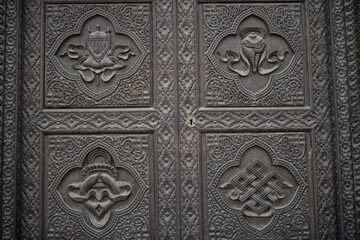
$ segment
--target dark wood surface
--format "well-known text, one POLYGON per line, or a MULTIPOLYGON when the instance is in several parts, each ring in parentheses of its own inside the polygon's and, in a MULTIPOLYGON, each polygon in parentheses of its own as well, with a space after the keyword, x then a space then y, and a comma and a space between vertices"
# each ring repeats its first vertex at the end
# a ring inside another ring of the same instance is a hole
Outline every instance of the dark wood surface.
POLYGON ((359 121, 359 4, 355 0, 274 1, 191 1, 84 1, 24 1, 0 1, 1 18, 1 86, 1 238, 6 239, 358 239, 359 235, 359 121))

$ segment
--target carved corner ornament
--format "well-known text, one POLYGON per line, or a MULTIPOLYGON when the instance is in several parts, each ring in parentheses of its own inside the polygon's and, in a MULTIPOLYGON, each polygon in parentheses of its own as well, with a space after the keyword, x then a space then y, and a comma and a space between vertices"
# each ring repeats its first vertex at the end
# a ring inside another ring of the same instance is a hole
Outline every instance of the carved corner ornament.
POLYGON ((237 79, 237 84, 244 93, 253 97, 257 97, 271 88, 271 79, 273 74, 278 74, 288 68, 291 63, 294 53, 288 41, 281 35, 270 32, 269 28, 264 20, 259 17, 254 15, 250 15, 239 22, 235 22, 231 30, 225 31, 217 36, 209 48, 206 54, 210 61, 220 74, 228 78, 233 78, 237 79))
POLYGON ((274 164, 273 156, 265 147, 255 144, 249 147, 243 152, 239 163, 225 166, 221 168, 216 178, 218 182, 214 181, 212 184, 212 191, 217 195, 225 209, 238 215, 240 221, 248 225, 253 230, 261 232, 267 229, 271 229, 271 225, 275 224, 280 214, 289 211, 297 202, 305 188, 305 184, 299 175, 290 165, 284 164, 274 164))

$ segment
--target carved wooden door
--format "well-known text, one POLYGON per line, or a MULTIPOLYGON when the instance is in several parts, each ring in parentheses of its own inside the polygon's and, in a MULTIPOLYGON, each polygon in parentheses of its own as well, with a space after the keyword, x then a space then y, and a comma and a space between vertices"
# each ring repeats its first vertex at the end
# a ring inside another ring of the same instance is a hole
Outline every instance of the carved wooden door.
POLYGON ((168 1, 136 1, 132 3, 109 1, 24 1, 24 74, 22 120, 24 131, 22 138, 22 203, 21 239, 140 239, 171 238, 176 235, 176 218, 175 161, 176 157, 175 84, 175 59, 172 3, 168 1))
MULTIPOLYGON (((336 231, 333 178, 333 137, 331 132, 328 57, 325 34, 326 10, 321 1, 253 1, 182 1, 51 1, 23 1, 23 43, 21 127, 21 150, 19 200, 19 237, 25 239, 301 239, 333 239, 336 231)), ((3 226, 14 224, 10 218, 3 226)))
POLYGON ((329 62, 326 38, 326 3, 321 1, 256 1, 211 1, 201 0, 196 2, 190 1, 178 1, 178 68, 180 99, 180 130, 181 226, 183 239, 251 239, 336 239, 335 187, 331 183, 334 178, 334 142, 331 127, 331 104, 329 62))

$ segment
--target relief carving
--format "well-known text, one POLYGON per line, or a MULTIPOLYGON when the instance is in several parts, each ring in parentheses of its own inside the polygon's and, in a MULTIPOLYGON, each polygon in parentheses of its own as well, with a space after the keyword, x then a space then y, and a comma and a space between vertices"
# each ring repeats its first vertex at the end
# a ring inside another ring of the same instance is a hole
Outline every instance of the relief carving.
POLYGON ((272 220, 272 218, 277 210, 283 208, 289 204, 298 190, 299 185, 292 174, 286 168, 279 166, 274 166, 272 162, 271 157, 265 148, 255 145, 245 150, 241 157, 239 166, 228 169, 222 174, 218 189, 220 195, 227 205, 234 209, 241 210, 244 220, 253 227, 260 230, 267 226, 272 220))
POLYGON ((100 83, 100 80, 105 83, 110 81, 115 75, 117 70, 125 67, 126 65, 125 61, 135 54, 131 51, 131 47, 128 45, 115 45, 111 48, 111 37, 109 28, 107 27, 105 31, 101 31, 99 25, 96 25, 96 30, 92 32, 90 28, 88 28, 88 36, 86 45, 82 44, 69 44, 66 51, 59 56, 77 60, 72 66, 78 71, 84 81, 91 83, 96 77, 98 87, 100 83))
POLYGON ((271 35, 267 32, 267 28, 258 20, 260 27, 251 27, 251 18, 243 21, 241 25, 239 35, 242 42, 236 43, 241 46, 239 53, 231 50, 226 50, 225 53, 218 52, 220 60, 225 63, 227 63, 227 68, 242 77, 247 77, 250 73, 264 75, 270 74, 277 70, 280 66, 285 57, 285 55, 289 53, 289 49, 279 46, 280 49, 274 50, 277 48, 271 49, 266 46, 270 44, 266 42, 265 37, 266 35, 268 42, 271 42, 271 35))
POLYGON ((302 106, 308 102, 305 50, 305 33, 302 28, 302 10, 300 4, 269 4, 265 9, 259 4, 204 4, 200 19, 203 28, 202 37, 204 46, 199 49, 203 52, 203 79, 205 91, 205 105, 210 107, 217 106, 280 106, 291 105, 302 106))
POLYGON ((265 239, 276 239, 271 236, 271 232, 277 232, 278 239, 287 239, 302 236, 308 239, 309 229, 309 198, 307 186, 307 178, 305 150, 305 135, 301 133, 281 134, 268 134, 264 133, 258 134, 245 133, 241 134, 208 134, 206 138, 208 155, 206 164, 207 172, 206 176, 208 184, 207 193, 209 213, 207 223, 209 236, 220 236, 229 239, 236 239, 240 236, 245 239, 261 236, 265 239))
POLYGON ((99 148, 89 153, 89 154, 85 160, 85 164, 81 172, 81 176, 82 182, 71 183, 67 185, 66 191, 68 196, 75 202, 82 203, 88 210, 89 219, 92 225, 97 228, 103 228, 110 218, 111 209, 115 203, 126 200, 132 192, 132 187, 129 183, 116 180, 118 174, 115 167, 113 166, 111 157, 109 153, 103 149, 99 148))
POLYGON ((150 53, 151 37, 150 8, 149 4, 115 4, 111 5, 81 4, 62 5, 52 4, 46 4, 45 45, 45 105, 52 108, 71 107, 123 106, 151 106, 151 58, 150 53))
POLYGON ((289 198, 284 189, 294 187, 292 183, 288 182, 283 176, 277 172, 269 169, 260 159, 256 159, 248 165, 245 170, 240 172, 231 179, 229 183, 224 184, 219 188, 225 189, 229 189, 233 190, 227 196, 234 201, 239 201, 244 204, 242 209, 245 216, 252 217, 268 217, 273 215, 275 211, 274 203, 281 199, 289 198))
POLYGON ((141 232, 145 235, 149 235, 148 223, 149 215, 149 157, 148 153, 149 139, 147 135, 130 136, 122 135, 74 135, 70 136, 48 136, 49 150, 48 183, 49 187, 48 202, 48 236, 53 236, 57 234, 71 240, 77 230, 73 229, 72 225, 80 225, 87 239, 93 236, 100 239, 108 234, 126 234, 133 229, 135 234, 141 232), (129 222, 141 215, 144 220, 139 227, 129 226, 129 222), (60 225, 54 223, 60 216, 65 222, 60 225), (70 229, 68 234, 66 229, 70 229))
POLYGON ((285 70, 290 65, 294 52, 287 41, 280 35, 270 33, 267 25, 261 18, 254 16, 249 16, 240 22, 235 34, 228 34, 217 43, 217 47, 209 48, 214 51, 210 61, 217 61, 214 66, 220 65, 219 72, 223 71, 226 74, 235 74, 239 76, 238 80, 242 87, 253 94, 258 94, 268 87, 271 74, 285 70))

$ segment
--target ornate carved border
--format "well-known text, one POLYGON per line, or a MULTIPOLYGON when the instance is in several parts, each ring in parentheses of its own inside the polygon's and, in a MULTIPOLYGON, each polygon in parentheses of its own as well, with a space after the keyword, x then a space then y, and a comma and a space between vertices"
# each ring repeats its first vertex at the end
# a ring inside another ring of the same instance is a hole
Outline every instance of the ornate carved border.
MULTIPOLYGON (((22 185, 20 194, 19 208, 22 215, 18 222, 19 232, 19 238, 39 239, 44 232, 42 221, 43 210, 40 204, 44 187, 41 182, 42 177, 41 154, 43 138, 43 132, 55 132, 63 130, 89 131, 91 129, 96 129, 102 131, 128 131, 132 130, 141 131, 154 131, 156 139, 157 152, 154 153, 159 174, 155 178, 156 183, 152 183, 156 193, 156 203, 155 210, 159 217, 154 218, 153 232, 157 230, 155 238, 168 239, 174 239, 179 229, 176 205, 178 206, 176 181, 177 137, 175 129, 177 119, 174 110, 176 104, 175 75, 174 23, 174 2, 166 0, 153 1, 151 5, 154 11, 152 15, 155 22, 153 29, 154 33, 154 48, 160 53, 156 55, 155 63, 156 67, 154 75, 157 83, 154 87, 156 109, 139 112, 123 112, 119 111, 98 113, 91 111, 79 114, 63 111, 48 111, 41 109, 41 100, 40 89, 42 84, 40 79, 41 67, 40 60, 41 46, 42 0, 29 1, 25 0, 22 4, 24 11, 22 19, 26 25, 22 39, 24 58, 22 62, 24 71, 21 84, 22 88, 21 131, 25 133, 21 135, 21 162, 19 167, 22 174, 20 180, 22 185), (77 120, 70 124, 60 119, 77 120), (90 125, 84 123, 85 118, 90 120, 90 125)), ((17 21, 21 19, 11 13, 17 21)), ((11 209, 10 213, 15 213, 11 209)))
POLYGON ((20 41, 21 37, 20 26, 20 5, 19 1, 13 0, 3 2, 1 7, 4 12, 2 15, 2 30, 4 34, 1 48, 5 49, 2 55, 4 60, 2 63, 4 67, 4 73, 0 74, 5 77, 1 79, 2 85, 3 100, 2 107, 2 166, 1 173, 2 179, 1 204, 1 220, 2 224, 1 229, 3 239, 16 239, 16 215, 17 211, 16 204, 16 195, 17 190, 16 186, 17 158, 18 127, 17 123, 18 119, 18 82, 20 74, 20 69, 18 59, 20 52, 20 41))
POLYGON ((360 133, 360 87, 359 83, 360 69, 359 65, 360 57, 360 42, 359 37, 360 27, 359 18, 360 2, 352 0, 334 0, 331 5, 332 47, 334 87, 336 131, 337 143, 338 190, 339 219, 340 221, 339 238, 344 239, 358 239, 360 236, 360 218, 359 214, 360 204, 360 133))
MULTIPOLYGON (((360 60, 359 49, 360 43, 359 39, 360 31, 359 16, 360 3, 355 0, 333 0, 331 8, 333 32, 332 31, 333 54, 334 91, 336 100, 335 113, 337 124, 339 186, 343 186, 339 191, 339 203, 341 219, 339 232, 342 238, 355 239, 359 237, 360 219, 354 212, 359 211, 360 201, 359 189, 360 185, 360 152, 359 119, 360 115, 359 96, 359 67, 360 60)), ((6 1, 0 0, 0 32, 5 33, 0 36, 0 75, 1 151, 1 238, 6 239, 16 239, 16 201, 15 194, 17 138, 17 100, 19 68, 16 59, 20 52, 19 42, 20 38, 19 26, 20 22, 20 2, 13 0, 6 1)), ((158 19, 159 25, 156 30, 157 48, 164 47, 169 47, 171 54, 167 63, 174 62, 174 46, 166 46, 168 40, 173 41, 173 3, 169 1, 156 1, 158 14, 165 14, 162 19, 158 19)), ((311 27, 311 36, 314 42, 312 49, 326 49, 326 35, 328 31, 316 27, 327 23, 326 16, 329 1, 318 0, 310 2, 310 14, 314 21, 311 27)), ((165 202, 159 206, 159 214, 170 214, 169 220, 159 219, 160 236, 165 238, 175 235, 176 229, 174 186, 171 186, 171 194, 160 193, 159 200, 165 202)), ((24 8, 29 9, 23 19, 34 25, 35 29, 26 29, 22 39, 24 45, 28 44, 27 50, 38 49, 40 36, 37 31, 40 24, 40 2, 24 2, 24 8)), ((179 2, 180 15, 179 20, 179 36, 183 34, 182 39, 195 35, 194 27, 190 24, 194 18, 195 5, 192 0, 179 2), (190 31, 182 32, 185 26, 190 27, 190 31)), ((40 232, 38 216, 33 216, 32 224, 27 226, 23 219, 20 226, 22 236, 38 238, 40 232)), ((324 56, 322 51, 318 51, 314 59, 317 64, 313 68, 314 77, 318 76, 324 84, 318 87, 328 87, 326 77, 315 71, 320 68, 324 68, 326 73, 328 59, 324 56)), ((337 218, 330 214, 320 221, 320 233, 319 237, 325 239, 335 234, 336 229, 326 227, 332 225, 337 218)), ((168 172, 167 176, 163 176, 159 180, 159 188, 167 186, 167 177, 173 181, 175 174, 175 153, 169 150, 171 155, 170 164, 162 167, 168 172)), ((318 195, 320 212, 325 212, 327 208, 333 206, 336 192, 330 191, 327 195, 318 195), (329 202, 325 201, 322 207, 322 200, 329 198, 329 202)), ((198 216, 183 224, 184 232, 198 234, 198 216)), ((34 86, 38 88, 39 80, 36 70, 29 69, 38 61, 35 54, 34 58, 25 60, 25 66, 33 76, 35 80, 34 86)), ((30 205, 28 210, 39 212, 37 203, 39 199, 35 197, 24 201, 21 206, 30 205)), ((183 162, 181 167, 183 172, 189 169, 197 170, 197 163, 195 159, 183 162)), ((159 56, 157 66, 167 68, 168 74, 173 82, 174 69, 161 61, 163 57, 159 56)), ((35 105, 33 111, 24 115, 24 126, 32 120, 37 109, 35 105)), ((23 100, 33 99, 27 103, 30 107, 33 101, 37 101, 38 96, 31 96, 32 92, 26 91, 23 100)), ((186 200, 189 205, 182 204, 183 210, 195 208, 194 212, 198 213, 198 206, 196 202, 192 203, 186 200)), ((190 106, 180 115, 183 117, 194 112, 194 108, 190 106)), ((173 113, 164 115, 163 121, 170 121, 174 119, 173 113)), ((320 106, 319 110, 329 116, 331 112, 324 106, 320 106)), ((193 60, 185 64, 193 73, 194 69, 193 60)), ((161 97, 157 94, 157 101, 168 101, 168 97, 161 97)), ((317 167, 322 167, 326 164, 332 164, 327 161, 321 161, 317 167)), ((324 128, 324 123, 319 123, 317 132, 324 128)), ((166 126, 162 125, 158 132, 166 132, 166 126)), ((187 90, 194 91, 197 87, 188 85, 187 90)), ((30 171, 38 173, 40 169, 36 166, 30 171)), ((159 84, 157 92, 165 92, 159 84)), ((190 139, 197 135, 193 133, 184 140, 190 139)), ((158 81, 165 78, 159 72, 158 81)), ((27 166, 23 165, 22 171, 28 172, 27 166)), ((171 137, 173 144, 176 138, 172 132, 171 137)), ((190 147, 186 150, 190 152, 197 147, 190 147)), ((158 157, 163 157, 168 153, 162 152, 158 157)), ((181 180, 185 188, 185 183, 186 177, 181 180)), ((191 140, 188 146, 195 146, 191 140)), ((31 145, 26 145, 27 149, 31 149, 31 145)), ((35 135, 37 142, 40 135, 35 135)), ((179 45, 179 53, 183 50, 179 45)), ((186 80, 186 75, 180 77, 186 80)), ((199 196, 197 191, 194 196, 199 196)), ((163 83, 164 87, 169 83, 163 83)), ((171 88, 171 94, 175 89, 171 88)), ((173 107, 173 101, 169 104, 173 107)), ((228 123, 232 125, 240 123, 228 123)), ((327 144, 332 141, 328 139, 327 144)), ((182 234, 186 236, 192 234, 182 234)))
MULTIPOLYGON (((4 104, 3 100, 4 94, 4 88, 5 68, 4 61, 5 39, 5 0, 0 0, 0 137, 0 170, 2 173, 3 157, 3 108, 4 104)), ((3 194, 2 180, 3 176, 1 176, 0 179, 0 209, 1 207, 0 213, 0 217, 2 221, 2 192, 3 194)), ((0 227, 0 233, 1 233, 3 229, 1 220, 0 227)))
MULTIPOLYGON (((200 196, 199 189, 201 189, 198 179, 199 168, 198 153, 200 142, 200 132, 196 128, 190 129, 185 126, 184 119, 195 114, 199 130, 207 127, 206 131, 237 128, 248 129, 258 129, 267 128, 266 123, 275 118, 270 111, 257 112, 215 111, 211 109, 205 111, 201 110, 197 113, 198 100, 197 95, 198 87, 196 75, 196 39, 198 30, 195 26, 197 6, 197 0, 186 0, 178 3, 178 30, 179 78, 180 138, 181 188, 182 238, 199 238, 202 233, 201 205, 198 200, 200 196)), ((334 141, 331 106, 332 95, 331 74, 331 64, 329 43, 328 12, 329 2, 325 0, 312 0, 303 2, 307 9, 306 19, 307 17, 308 35, 311 40, 308 50, 312 52, 308 60, 311 61, 311 79, 317 79, 313 83, 313 94, 312 99, 314 108, 310 110, 298 111, 286 111, 276 115, 288 115, 288 121, 284 122, 281 117, 279 122, 274 124, 270 129, 301 129, 311 127, 314 140, 311 145, 314 150, 309 153, 316 166, 316 176, 313 180, 316 191, 314 203, 317 213, 316 226, 310 231, 320 239, 333 239, 337 237, 336 196, 336 187, 332 184, 336 179, 334 157, 335 153, 332 148, 334 141)))

